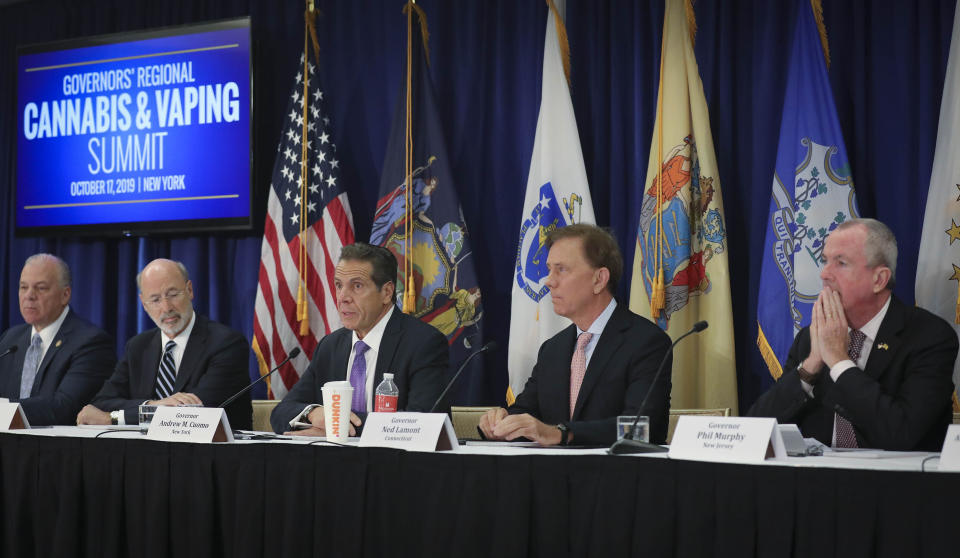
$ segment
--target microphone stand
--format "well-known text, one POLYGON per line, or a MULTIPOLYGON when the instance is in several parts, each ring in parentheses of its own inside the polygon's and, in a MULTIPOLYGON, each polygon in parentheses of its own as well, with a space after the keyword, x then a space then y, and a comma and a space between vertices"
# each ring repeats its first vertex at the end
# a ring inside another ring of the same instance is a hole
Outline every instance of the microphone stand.
POLYGON ((645 397, 637 411, 637 415, 626 436, 618 440, 607 450, 610 455, 618 455, 642 453, 666 453, 668 449, 660 445, 633 439, 642 411, 655 387, 661 373, 667 360, 672 354, 673 349, 681 340, 690 335, 706 329, 708 324, 705 320, 695 323, 692 329, 681 336, 673 342, 670 348, 665 354, 659 366, 652 383, 645 397))

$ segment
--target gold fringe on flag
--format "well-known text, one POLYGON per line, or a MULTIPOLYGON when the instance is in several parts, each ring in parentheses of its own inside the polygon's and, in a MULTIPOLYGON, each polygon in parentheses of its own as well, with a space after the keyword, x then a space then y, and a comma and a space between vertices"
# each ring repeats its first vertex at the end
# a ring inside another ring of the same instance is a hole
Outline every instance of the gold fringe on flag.
POLYGON ((829 69, 831 63, 830 58, 828 39, 823 18, 822 4, 820 0, 811 0, 811 5, 817 27, 819 32, 823 51, 827 68, 829 69))
POLYGON ((693 5, 693 0, 686 0, 684 5, 688 26, 688 30, 692 45, 695 45, 695 41, 697 29, 697 25, 693 5))
POLYGON ((568 87, 570 86, 570 57, 568 37, 564 22, 553 0, 546 0, 546 3, 553 14, 558 40, 559 49, 562 63, 568 87))
POLYGON ((757 344, 763 358, 768 368, 770 374, 776 381, 782 374, 782 367, 775 354, 758 322, 758 331, 757 344))
MULTIPOLYGON (((304 13, 303 80, 303 91, 301 104, 302 124, 300 189, 300 200, 306 200, 308 195, 307 171, 308 155, 307 151, 309 108, 308 98, 309 76, 309 61, 308 38, 312 39, 315 59, 319 60, 319 45, 316 32, 315 23, 316 12, 313 0, 306 0, 306 9, 304 13)), ((310 330, 309 315, 306 292, 307 272, 307 219, 307 203, 301 203, 300 208, 299 231, 298 269, 299 273, 297 293, 297 314, 296 319, 300 322, 299 335, 304 336, 308 335, 310 330)))
POLYGON ((957 299, 955 307, 955 324, 960 324, 960 281, 958 281, 958 286, 957 299))
POLYGON ((661 52, 659 74, 657 116, 657 164, 656 187, 657 204, 655 210, 655 223, 654 259, 655 271, 652 283, 652 290, 650 298, 650 305, 651 319, 657 320, 665 304, 663 260, 663 231, 662 214, 663 192, 662 182, 663 154, 663 69, 666 33, 663 35, 661 46, 661 52))
POLYGON ((960 401, 958 401, 958 397, 956 391, 954 391, 952 399, 953 403, 953 412, 956 413, 960 412, 960 401))

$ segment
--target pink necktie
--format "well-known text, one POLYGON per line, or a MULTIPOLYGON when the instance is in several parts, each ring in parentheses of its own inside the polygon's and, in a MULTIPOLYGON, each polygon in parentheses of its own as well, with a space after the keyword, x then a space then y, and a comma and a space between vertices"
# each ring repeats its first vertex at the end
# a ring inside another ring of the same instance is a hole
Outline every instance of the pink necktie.
POLYGON ((586 347, 594 334, 585 331, 578 336, 576 347, 571 363, 570 388, 570 400, 569 402, 571 419, 575 408, 578 396, 586 371, 586 347))
MULTIPOLYGON (((835 413, 835 428, 836 440, 835 447, 842 448, 854 448, 859 447, 853 427, 849 420, 835 413)), ((848 350, 848 355, 852 361, 856 364, 859 358, 865 339, 865 334, 858 330, 851 330, 850 335, 850 342, 848 350)))

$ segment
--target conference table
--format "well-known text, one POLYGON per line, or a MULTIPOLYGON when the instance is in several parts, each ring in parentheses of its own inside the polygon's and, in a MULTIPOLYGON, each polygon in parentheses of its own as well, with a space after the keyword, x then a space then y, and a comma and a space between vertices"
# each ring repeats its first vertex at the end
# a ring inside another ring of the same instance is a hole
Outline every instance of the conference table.
POLYGON ((384 448, 309 444, 310 440, 275 440, 206 444, 158 442, 134 432, 55 427, 0 433, 1 556, 10 557, 88 556, 92 557, 333 556, 566 557, 599 556, 753 557, 960 556, 957 534, 960 473, 936 472, 936 454, 890 454, 880 458, 808 457, 773 459, 750 465, 676 460, 661 454, 610 457, 603 449, 556 449, 496 445, 460 446, 456 452, 413 452, 384 448))

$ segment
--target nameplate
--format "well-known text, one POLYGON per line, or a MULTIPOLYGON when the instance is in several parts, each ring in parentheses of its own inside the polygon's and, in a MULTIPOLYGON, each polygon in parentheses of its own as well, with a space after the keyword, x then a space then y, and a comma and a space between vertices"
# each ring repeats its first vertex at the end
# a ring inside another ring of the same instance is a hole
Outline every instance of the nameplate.
POLYGON ((162 441, 177 442, 209 443, 214 442, 232 442, 234 438, 224 408, 184 407, 159 406, 155 411, 146 436, 149 439, 162 441))
POLYGON ((453 427, 448 415, 444 413, 420 413, 410 412, 378 413, 374 412, 367 415, 359 441, 360 447, 386 447, 416 451, 438 451, 457 450, 459 446, 453 427))
POLYGON ((668 457, 682 459, 742 463, 755 463, 764 461, 768 457, 786 457, 785 448, 775 418, 725 417, 683 415, 679 417, 669 450, 668 457))
POLYGON ((30 428, 29 423, 19 403, 12 403, 5 399, 0 404, 0 431, 3 431, 30 428))
POLYGON ((960 424, 950 424, 948 428, 942 448, 938 469, 940 471, 960 471, 960 424))

